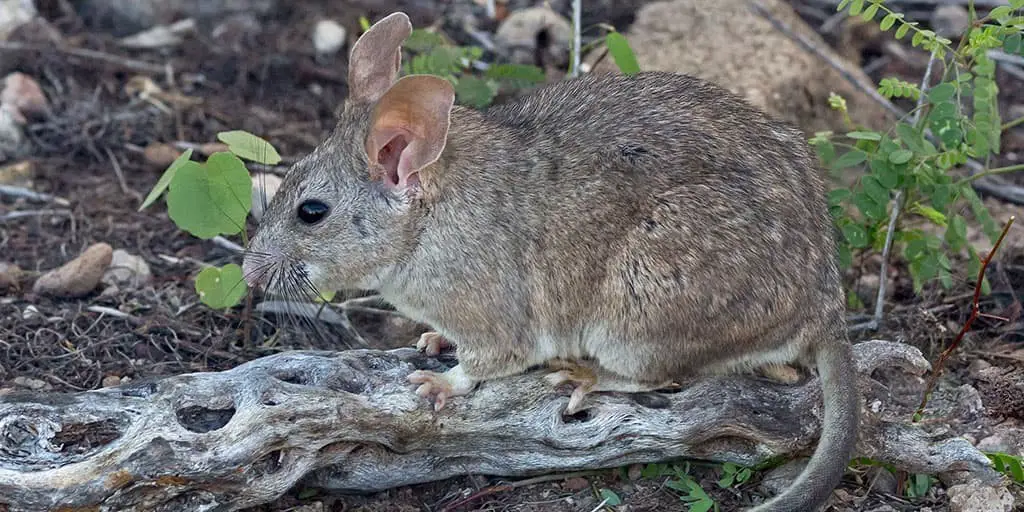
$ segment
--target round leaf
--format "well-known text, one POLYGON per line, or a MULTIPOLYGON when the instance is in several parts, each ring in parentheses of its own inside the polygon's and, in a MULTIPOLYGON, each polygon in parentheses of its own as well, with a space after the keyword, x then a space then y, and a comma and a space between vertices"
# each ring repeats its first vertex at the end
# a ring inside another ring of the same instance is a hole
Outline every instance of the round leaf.
POLYGON ((858 224, 849 223, 842 226, 842 231, 846 239, 853 248, 863 248, 869 246, 869 241, 868 234, 864 227, 858 224))
POLYGON ((889 154, 889 161, 894 164, 898 165, 905 164, 910 161, 913 157, 913 152, 909 150, 904 149, 900 149, 893 152, 889 154))
POLYGON ((237 130, 235 131, 221 132, 217 134, 217 139, 228 145, 230 151, 239 157, 249 160, 267 165, 275 165, 281 162, 281 157, 273 146, 265 140, 248 132, 237 130))
POLYGON ((476 108, 482 108, 488 106, 493 99, 496 93, 496 89, 490 81, 473 76, 464 76, 458 80, 455 86, 455 92, 460 103, 476 108))
POLYGON ((238 304, 247 291, 247 286, 243 278, 241 266, 234 264, 228 264, 221 268, 213 267, 207 267, 198 274, 195 280, 195 288, 200 298, 201 302, 214 309, 220 309, 232 307, 238 304))
POLYGON ((168 212, 172 220, 182 229, 201 239, 209 239, 222 234, 234 234, 243 230, 246 217, 251 207, 252 193, 252 183, 251 178, 242 161, 231 153, 221 152, 210 156, 205 166, 189 161, 181 166, 171 182, 167 198, 168 212))

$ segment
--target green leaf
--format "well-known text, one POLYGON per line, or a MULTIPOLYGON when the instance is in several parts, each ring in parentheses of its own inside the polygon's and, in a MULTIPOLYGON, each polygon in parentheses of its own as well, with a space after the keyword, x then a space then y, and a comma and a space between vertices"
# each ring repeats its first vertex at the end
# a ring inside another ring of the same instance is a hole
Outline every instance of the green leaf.
POLYGON ((966 223, 965 218, 958 214, 954 214, 949 220, 944 239, 953 251, 959 251, 967 242, 966 223))
POLYGON ((897 39, 902 39, 907 33, 911 27, 911 25, 905 22, 901 22, 901 26, 895 31, 894 36, 897 39))
POLYGON ((909 150, 904 149, 900 149, 889 154, 889 161, 894 164, 898 165, 905 164, 910 161, 913 157, 913 152, 909 150))
POLYGON ((917 203, 915 203, 912 211, 927 218, 934 223, 940 226, 944 227, 947 225, 946 216, 937 210, 931 207, 917 203))
POLYGON ((232 307, 238 304, 247 291, 247 286, 244 280, 241 267, 236 264, 228 264, 223 267, 207 267, 198 274, 195 280, 195 287, 201 302, 214 309, 220 309, 232 307))
POLYGON ((238 157, 267 165, 275 165, 281 162, 281 157, 273 146, 265 140, 257 136, 247 132, 239 130, 223 132, 217 134, 217 139, 228 145, 229 151, 238 157))
POLYGON ((876 176, 872 175, 862 177, 861 182, 864 192, 870 196, 877 203, 885 205, 889 202, 890 195, 888 189, 882 185, 876 176))
POLYGON ((632 75, 639 72, 640 68, 635 55, 629 44, 627 38, 618 32, 610 32, 605 39, 605 43, 614 61, 620 70, 626 75, 632 75))
POLYGON ((600 496, 603 501, 606 500, 606 505, 611 506, 617 506, 622 503, 621 498, 615 492, 611 490, 606 488, 602 488, 599 492, 600 496))
POLYGON ((864 162, 867 158, 867 153, 858 149, 853 149, 842 155, 835 160, 832 165, 833 170, 840 170, 858 165, 864 162))
POLYGON ((430 51, 437 47, 445 44, 445 39, 439 34, 422 28, 420 29, 414 29, 406 40, 401 45, 406 49, 415 53, 425 53, 430 51))
POLYGON ((852 16, 857 16, 862 12, 864 0, 853 0, 850 5, 849 10, 849 14, 852 16))
POLYGON ((869 244, 868 234, 864 227, 858 224, 849 223, 842 226, 842 231, 846 239, 853 248, 866 248, 869 244))
POLYGON ((514 83, 518 85, 530 85, 542 83, 547 79, 543 70, 537 66, 516 64, 497 64, 489 67, 485 75, 488 78, 496 80, 514 83))
POLYGON ((935 148, 931 146, 930 151, 927 146, 927 142, 919 131, 909 124, 901 122, 896 125, 896 132, 902 142, 912 151, 919 154, 931 154, 935 152, 935 148))
POLYGON ((209 157, 205 166, 190 160, 182 165, 171 182, 167 198, 168 212, 172 220, 182 229, 201 239, 209 239, 222 234, 226 235, 238 233, 244 228, 246 217, 251 207, 252 193, 252 180, 242 161, 229 152, 218 152, 209 157))
POLYGON ((464 76, 458 80, 455 86, 456 95, 460 103, 466 105, 476 108, 482 108, 490 105, 497 91, 495 85, 491 81, 473 76, 464 76))
POLYGON ((850 190, 843 188, 838 188, 829 192, 828 197, 828 204, 831 206, 838 205, 853 195, 850 190))
POLYGON ((711 510, 714 506, 714 502, 709 499, 701 500, 694 503, 690 506, 689 512, 707 512, 711 510))
POLYGON ((853 256, 851 250, 849 246, 845 244, 839 244, 838 251, 838 259, 840 263, 841 268, 844 270, 852 267, 853 260, 853 256))
POLYGON ((893 26, 897 19, 894 13, 890 13, 884 17, 880 23, 880 29, 883 31, 887 31, 893 26))
POLYGON ((874 155, 870 161, 870 165, 873 175, 884 188, 891 190, 896 188, 899 183, 899 174, 894 166, 890 164, 890 161, 879 155, 874 155))
POLYGON ((868 22, 872 21, 874 17, 877 13, 879 9, 879 4, 873 3, 866 8, 862 15, 863 20, 868 22))
POLYGON ((187 149, 173 161, 171 165, 167 168, 156 184, 144 200, 138 211, 142 211, 156 201, 159 197, 168 187, 178 171, 186 162, 189 162, 193 151, 192 149, 187 149))
POLYGON ((853 196, 853 202, 861 212, 865 216, 872 220, 879 221, 887 218, 887 204, 875 201, 871 196, 864 192, 859 192, 853 196))
POLYGON ((945 82, 933 86, 927 93, 927 97, 932 104, 949 101, 956 95, 956 87, 953 83, 945 82))
POLYGON ((913 47, 919 46, 924 40, 924 36, 923 32, 918 31, 913 35, 911 43, 913 47))
POLYGON ((1002 5, 1004 6, 999 6, 993 9, 989 12, 989 16, 994 19, 998 20, 1012 16, 1013 7, 1006 5, 1002 5))
POLYGON ((1006 53, 1019 55, 1024 53, 1024 36, 1020 33, 1015 33, 1006 37, 1003 44, 1003 49, 1006 53))
POLYGON ((881 140, 882 136, 880 133, 873 131, 853 131, 846 134, 847 137, 858 140, 879 141, 881 140))

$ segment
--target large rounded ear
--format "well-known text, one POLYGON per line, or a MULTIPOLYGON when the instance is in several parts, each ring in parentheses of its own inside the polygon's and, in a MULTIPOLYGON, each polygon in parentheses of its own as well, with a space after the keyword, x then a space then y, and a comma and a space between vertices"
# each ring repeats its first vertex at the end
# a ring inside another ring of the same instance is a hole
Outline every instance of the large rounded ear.
POLYGON ((365 144, 370 166, 378 171, 376 178, 381 179, 388 188, 415 194, 420 190, 420 171, 437 160, 445 148, 450 122, 450 115, 455 99, 454 87, 446 80, 433 75, 410 75, 398 80, 380 99, 374 109, 365 144))
POLYGON ((369 28, 354 44, 350 53, 348 85, 350 98, 371 103, 380 98, 396 80, 401 66, 401 45, 412 32, 412 26, 407 14, 400 12, 396 12, 382 19, 369 28))

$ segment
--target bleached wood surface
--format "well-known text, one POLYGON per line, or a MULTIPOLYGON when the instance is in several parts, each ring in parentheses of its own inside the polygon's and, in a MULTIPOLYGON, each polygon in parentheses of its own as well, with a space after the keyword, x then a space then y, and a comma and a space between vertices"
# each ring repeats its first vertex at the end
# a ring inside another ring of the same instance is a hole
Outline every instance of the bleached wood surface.
MULTIPOLYGON (((677 393, 591 395, 592 408, 572 418, 560 415, 569 393, 546 385, 537 372, 485 383, 469 397, 454 399, 438 414, 404 380, 416 368, 441 369, 453 360, 429 358, 411 348, 388 351, 292 352, 262 358, 225 372, 189 374, 77 394, 29 393, 0 396, 0 500, 14 511, 96 506, 100 510, 231 510, 272 501, 298 482, 337 491, 374 491, 469 473, 512 476, 614 466, 684 457, 753 464, 772 458, 805 455, 815 446, 822 412, 817 378, 790 387, 745 377, 725 377, 696 381, 677 393)), ((928 369, 928 363, 915 348, 902 344, 871 340, 855 346, 861 388, 872 411, 864 414, 858 453, 908 471, 939 474, 963 471, 988 472, 986 457, 961 438, 934 442, 903 418, 886 420, 886 389, 868 376, 877 368, 898 367, 916 375, 928 369)))

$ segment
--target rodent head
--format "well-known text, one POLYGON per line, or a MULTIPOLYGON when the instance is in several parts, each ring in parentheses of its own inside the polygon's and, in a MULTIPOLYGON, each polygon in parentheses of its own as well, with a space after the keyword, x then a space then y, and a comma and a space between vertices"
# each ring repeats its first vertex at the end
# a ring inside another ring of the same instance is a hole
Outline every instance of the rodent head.
POLYGON ((401 60, 400 45, 413 29, 405 13, 394 13, 375 24, 354 44, 349 61, 349 94, 334 132, 317 148, 291 168, 267 208, 264 218, 245 256, 242 270, 249 285, 289 295, 309 295, 316 290, 375 289, 385 274, 410 254, 418 234, 418 220, 423 214, 423 186, 431 181, 431 165, 436 162, 445 146, 455 93, 450 83, 436 76, 413 75, 397 80, 401 60))

